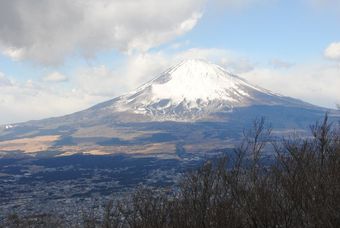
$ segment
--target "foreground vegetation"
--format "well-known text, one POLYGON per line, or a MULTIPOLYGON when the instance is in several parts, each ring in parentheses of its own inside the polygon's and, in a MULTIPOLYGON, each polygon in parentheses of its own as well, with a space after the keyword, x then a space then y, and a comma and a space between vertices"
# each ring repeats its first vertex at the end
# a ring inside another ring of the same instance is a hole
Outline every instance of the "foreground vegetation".
MULTIPOLYGON (((84 215, 82 227, 102 227, 106 228, 125 227, 137 228, 176 227, 192 228, 219 227, 340 227, 340 129, 339 124, 330 124, 326 115, 324 121, 311 126, 311 137, 307 138, 295 136, 275 142, 271 139, 271 130, 265 127, 263 119, 254 121, 254 127, 249 131, 244 133, 244 140, 232 156, 222 157, 216 161, 208 161, 199 169, 185 175, 174 189, 168 190, 157 190, 146 188, 138 188, 133 195, 125 200, 109 202, 101 219, 90 215, 84 215), (264 153, 274 154, 274 158, 269 161, 265 159, 264 153)), ((8 227, 62 227, 69 226, 60 219, 50 215, 44 215, 26 218, 11 215, 4 221, 3 226, 8 227)))

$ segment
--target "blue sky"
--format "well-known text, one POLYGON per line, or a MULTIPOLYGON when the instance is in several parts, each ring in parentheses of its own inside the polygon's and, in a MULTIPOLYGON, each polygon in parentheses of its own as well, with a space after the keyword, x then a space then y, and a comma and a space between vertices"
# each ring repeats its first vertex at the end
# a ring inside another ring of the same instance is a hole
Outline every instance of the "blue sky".
POLYGON ((336 0, 209 0, 181 0, 167 1, 147 0, 135 1, 131 0, 123 1, 119 0, 77 1, 70 2, 66 0, 57 1, 47 0, 34 1, 14 0, 0 3, 0 109, 0 124, 61 115, 77 111, 126 92, 154 77, 168 67, 186 58, 203 58, 224 66, 228 70, 245 78, 253 83, 278 93, 302 99, 317 105, 333 108, 340 102, 340 33, 340 1, 336 0))
POLYGON ((317 9, 303 2, 286 0, 287 1, 279 1, 267 5, 251 6, 234 11, 226 9, 219 11, 216 9, 208 9, 205 14, 192 31, 180 38, 182 40, 190 40, 193 47, 217 48, 230 49, 239 52, 257 59, 264 60, 270 58, 280 58, 295 61, 303 61, 314 58, 318 58, 323 55, 324 50, 332 41, 340 39, 340 30, 338 29, 340 20, 339 12, 332 10, 327 7, 317 9))

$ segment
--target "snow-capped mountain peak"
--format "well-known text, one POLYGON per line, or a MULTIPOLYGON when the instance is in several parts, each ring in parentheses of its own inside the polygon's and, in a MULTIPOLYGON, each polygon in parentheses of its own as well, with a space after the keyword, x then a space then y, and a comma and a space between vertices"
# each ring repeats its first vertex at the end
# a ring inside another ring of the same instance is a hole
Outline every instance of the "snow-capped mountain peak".
POLYGON ((109 106, 114 111, 123 112, 127 112, 149 116, 154 120, 190 120, 200 118, 214 112, 230 112, 235 107, 239 107, 248 106, 254 104, 279 104, 287 102, 286 98, 274 94, 268 91, 252 85, 237 76, 229 73, 221 67, 203 60, 195 59, 183 61, 182 62, 170 68, 154 79, 138 88, 138 89, 118 98, 114 99, 109 106))
POLYGON ((206 101, 218 99, 233 101, 234 99, 228 93, 228 91, 233 90, 241 95, 248 95, 246 92, 241 90, 238 85, 239 83, 236 78, 229 75, 222 69, 216 65, 210 64, 201 60, 189 60, 183 62, 168 72, 168 75, 158 78, 152 85, 152 92, 155 99, 170 99, 175 102, 180 102, 185 99, 188 101, 195 101, 197 100, 206 101), (162 79, 167 79, 166 82, 162 79))

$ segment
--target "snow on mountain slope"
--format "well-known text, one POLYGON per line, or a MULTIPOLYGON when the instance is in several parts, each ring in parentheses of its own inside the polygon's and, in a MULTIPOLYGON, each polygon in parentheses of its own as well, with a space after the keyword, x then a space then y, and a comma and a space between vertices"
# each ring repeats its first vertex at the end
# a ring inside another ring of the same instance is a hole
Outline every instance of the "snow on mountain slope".
POLYGON ((126 112, 145 115, 149 117, 153 120, 193 120, 201 118, 215 112, 230 112, 236 107, 241 107, 258 104, 275 105, 307 105, 300 101, 275 94, 269 91, 252 85, 240 78, 227 72, 220 66, 201 60, 192 59, 184 61, 164 72, 160 76, 145 84, 136 90, 117 98, 106 104, 105 110, 108 108, 115 112, 126 112))
POLYGON ((235 101, 235 99, 231 97, 230 90, 240 96, 249 96, 246 92, 241 89, 240 85, 247 84, 239 80, 236 77, 226 76, 226 72, 220 67, 198 60, 189 60, 184 62, 183 62, 178 65, 147 85, 147 87, 151 87, 153 101, 164 99, 170 99, 176 103, 180 103, 185 99, 188 101, 194 101, 198 100, 207 101, 217 99, 222 100, 235 101))

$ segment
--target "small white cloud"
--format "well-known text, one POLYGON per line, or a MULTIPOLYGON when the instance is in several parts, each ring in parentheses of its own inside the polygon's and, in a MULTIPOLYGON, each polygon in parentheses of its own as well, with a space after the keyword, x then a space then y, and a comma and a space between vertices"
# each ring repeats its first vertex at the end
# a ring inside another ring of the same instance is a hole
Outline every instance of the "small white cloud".
POLYGON ((43 78, 43 81, 48 82, 62 82, 67 81, 67 77, 64 75, 58 72, 53 72, 47 75, 43 78))
POLYGON ((193 13, 191 17, 184 21, 180 24, 177 30, 178 35, 180 35, 193 29, 196 25, 198 21, 202 16, 202 13, 193 13))
POLYGON ((340 60, 340 42, 336 42, 332 43, 325 49, 324 54, 326 58, 333 60, 340 60))
POLYGON ((4 48, 3 52, 2 53, 7 56, 16 61, 18 61, 22 59, 24 55, 24 50, 25 49, 21 48, 7 47, 9 48, 4 48))

